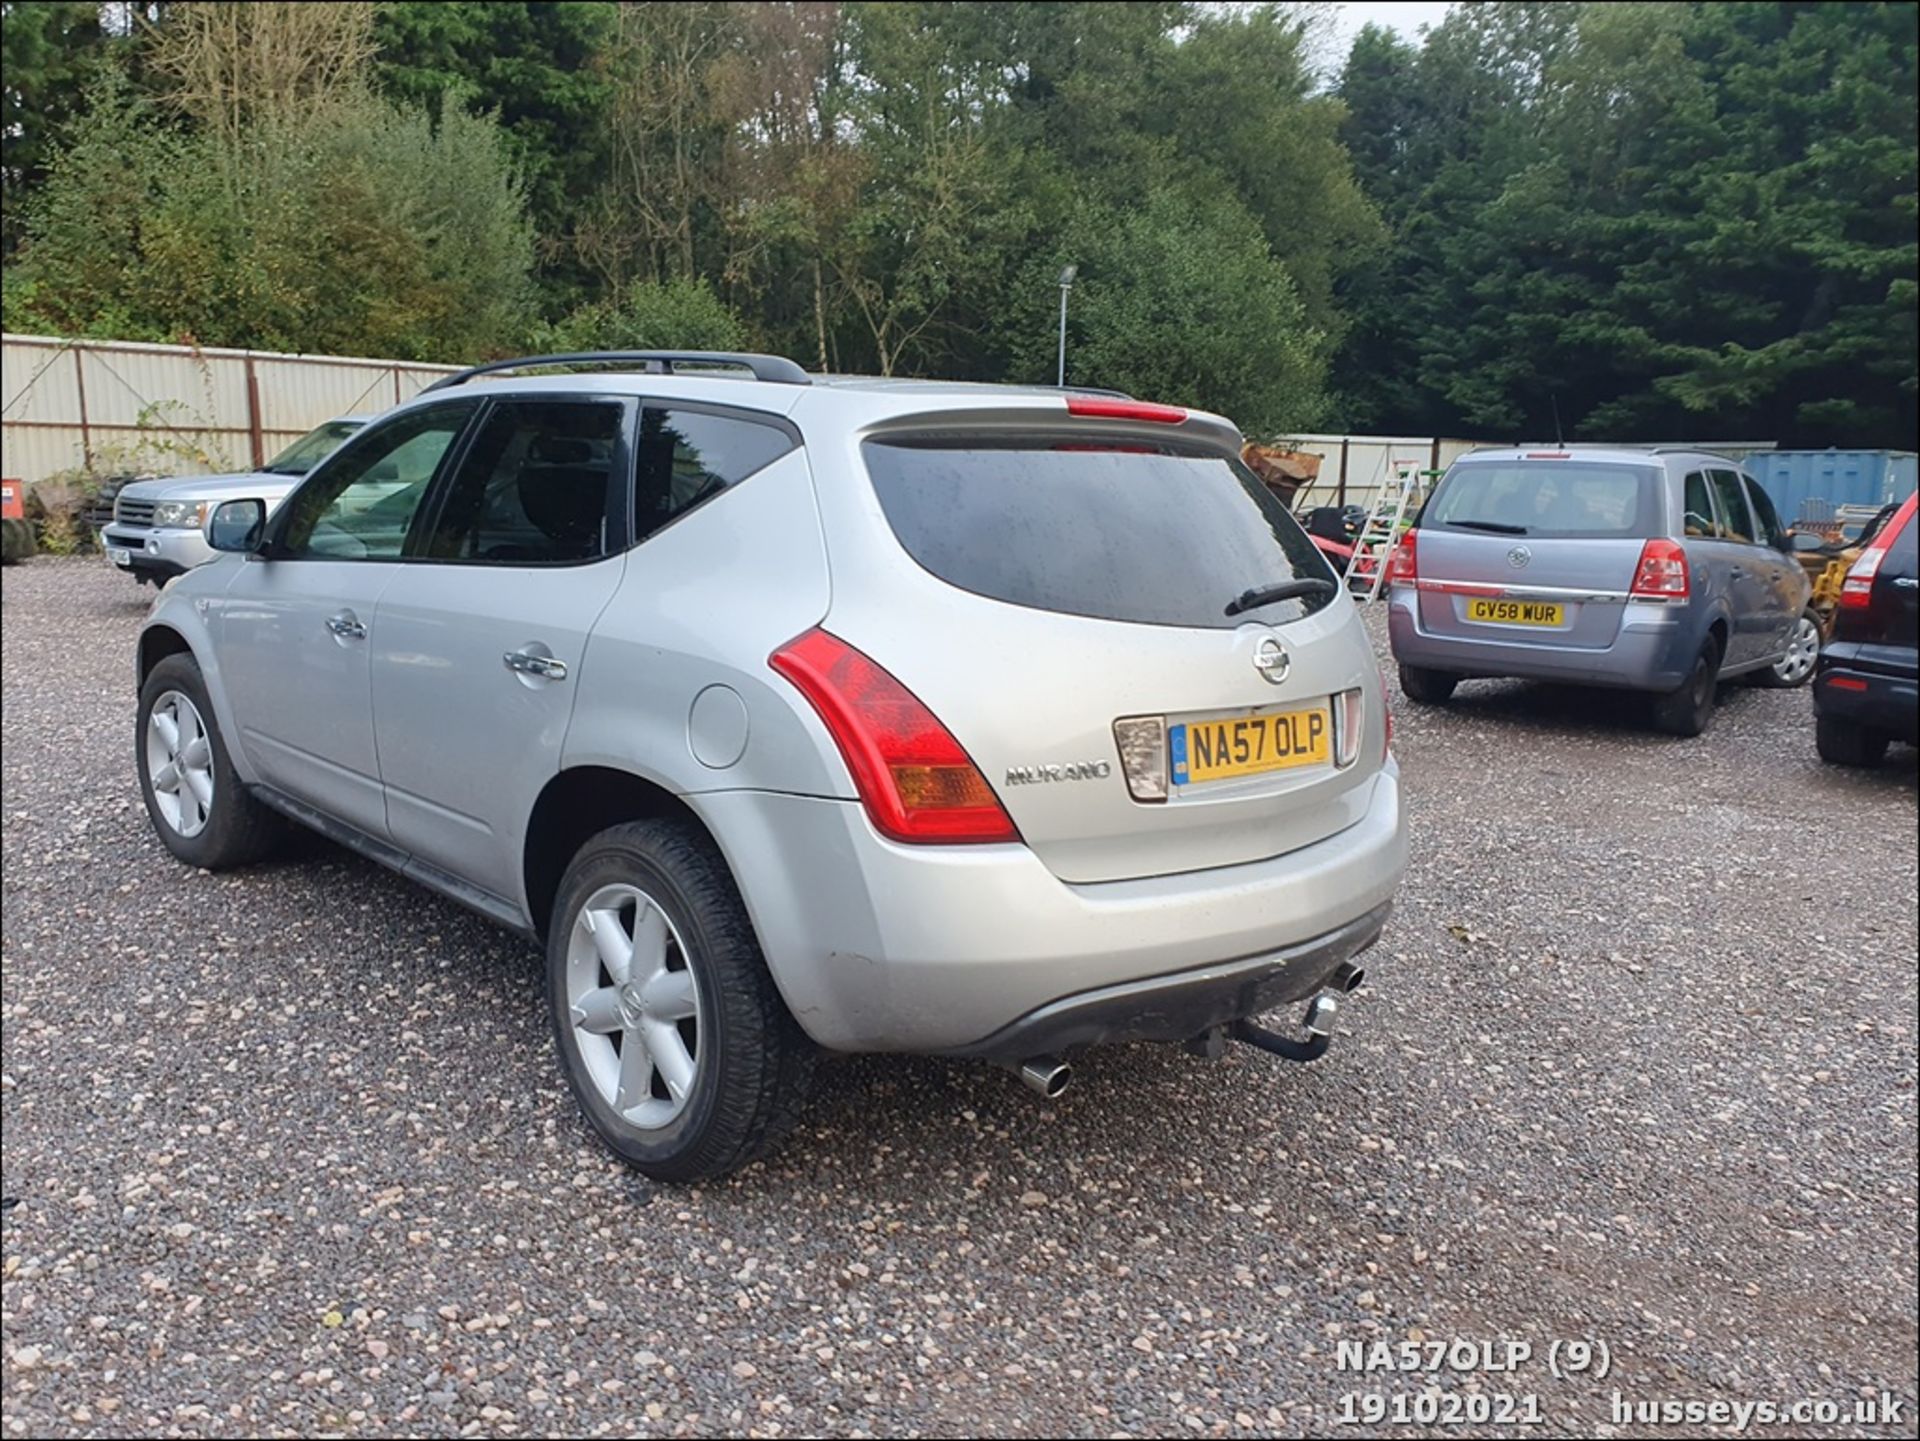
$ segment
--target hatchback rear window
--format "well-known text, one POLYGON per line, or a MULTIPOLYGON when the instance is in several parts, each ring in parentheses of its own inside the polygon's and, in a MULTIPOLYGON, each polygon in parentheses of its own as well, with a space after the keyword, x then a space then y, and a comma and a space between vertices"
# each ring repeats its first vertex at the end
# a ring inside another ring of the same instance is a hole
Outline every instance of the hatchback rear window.
POLYGON ((889 523, 905 549, 925 569, 961 589, 1026 607, 1121 622, 1227 629, 1251 619, 1277 625, 1328 605, 1337 589, 1336 577, 1284 505, 1234 457, 1166 444, 1099 443, 1063 438, 1007 440, 933 437, 865 442, 866 467, 889 523), (1314 592, 1228 614, 1227 607, 1245 592, 1298 580, 1325 581, 1314 592))
POLYGON ((1459 464, 1445 477, 1420 518, 1420 526, 1550 538, 1647 538, 1662 532, 1657 479, 1660 472, 1651 467, 1591 462, 1487 462, 1459 464))

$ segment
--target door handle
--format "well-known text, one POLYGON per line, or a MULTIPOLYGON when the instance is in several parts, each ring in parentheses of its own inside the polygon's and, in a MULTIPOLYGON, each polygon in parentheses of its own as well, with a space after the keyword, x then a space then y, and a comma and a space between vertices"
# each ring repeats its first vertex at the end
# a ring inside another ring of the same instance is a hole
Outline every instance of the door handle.
POLYGON ((1743 567, 1736 566, 1732 566, 1729 571, 1730 577, 1734 579, 1740 579, 1745 577, 1746 573, 1743 567))
POLYGON ((366 627, 349 611, 344 611, 328 618, 325 623, 329 631, 336 637, 354 639, 364 639, 366 635, 366 627))
POLYGON ((503 654, 503 664, 511 671, 551 680, 564 680, 568 673, 565 663, 556 659, 523 651, 514 651, 503 654))

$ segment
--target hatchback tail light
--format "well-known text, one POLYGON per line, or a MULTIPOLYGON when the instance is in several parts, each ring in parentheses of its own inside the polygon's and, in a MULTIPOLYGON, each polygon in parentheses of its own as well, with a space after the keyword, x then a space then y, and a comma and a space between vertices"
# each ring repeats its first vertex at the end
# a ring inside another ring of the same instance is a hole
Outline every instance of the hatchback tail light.
POLYGON ((816 627, 783 646, 769 658, 769 664, 804 694, 826 725, 847 764, 861 800, 877 828, 892 839, 908 842, 991 842, 1019 840, 1018 832, 990 785, 954 737, 917 697, 875 661, 830 633, 816 627))
POLYGON ((1386 565, 1385 581, 1389 584, 1399 583, 1410 584, 1417 583, 1418 573, 1416 546, 1416 530, 1408 529, 1391 548, 1386 565))
POLYGON ((1667 600, 1686 600, 1690 595, 1690 580, 1686 553, 1681 545, 1671 539, 1658 538, 1648 540, 1643 547, 1631 588, 1633 598, 1667 600))
POLYGON ((1887 553, 1887 538, 1884 532, 1882 539, 1864 549, 1849 569, 1841 587, 1838 604, 1842 610, 1865 610, 1871 607, 1873 589, 1879 568, 1887 553))

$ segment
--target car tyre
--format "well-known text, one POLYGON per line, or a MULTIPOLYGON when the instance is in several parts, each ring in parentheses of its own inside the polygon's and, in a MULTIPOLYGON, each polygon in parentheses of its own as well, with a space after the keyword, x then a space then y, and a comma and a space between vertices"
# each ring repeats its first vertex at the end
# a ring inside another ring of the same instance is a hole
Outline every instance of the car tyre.
POLYGON ((1402 691, 1412 702, 1429 705, 1445 704, 1451 697, 1460 679, 1456 674, 1402 664, 1399 668, 1399 678, 1402 691))
POLYGON ((1717 705, 1719 668, 1721 651, 1718 639, 1710 636, 1703 645, 1685 683, 1673 692, 1656 697, 1652 716, 1658 729, 1673 735, 1690 738, 1699 736, 1708 728, 1717 705))
POLYGON ((1791 689, 1803 687, 1811 681, 1820 654, 1822 634, 1819 618, 1810 608, 1797 619, 1787 652, 1776 664, 1753 673, 1753 683, 1764 688, 1791 689))
POLYGON ((285 820, 250 794, 234 768, 197 662, 188 654, 175 654, 158 661, 142 684, 137 712, 135 743, 136 768, 148 814, 162 842, 182 862, 215 871, 251 864, 268 856, 285 836, 285 820))
POLYGON ((1885 757, 1892 739, 1885 733, 1838 716, 1820 715, 1816 717, 1816 747, 1821 758, 1829 763, 1856 768, 1870 769, 1878 767, 1885 757))
POLYGON ((556 1044, 570 1089, 601 1140, 626 1163, 658 1182, 686 1183, 724 1175, 770 1152, 796 1123, 810 1086, 816 1050, 789 1013, 775 986, 733 878, 711 838, 693 823, 658 819, 617 825, 593 837, 577 853, 560 882, 547 939, 548 993, 556 1044))

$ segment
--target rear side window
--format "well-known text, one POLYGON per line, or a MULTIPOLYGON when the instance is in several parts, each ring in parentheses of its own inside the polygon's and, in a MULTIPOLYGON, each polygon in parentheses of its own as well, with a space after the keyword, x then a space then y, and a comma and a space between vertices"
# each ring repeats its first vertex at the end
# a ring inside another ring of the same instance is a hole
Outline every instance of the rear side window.
POLYGON ((1251 619, 1280 624, 1325 607, 1336 593, 1335 575, 1284 506, 1235 457, 1172 446, 1042 438, 990 442, 967 437, 866 441, 865 464, 888 522, 905 549, 923 568, 960 589, 1029 608, 1122 622, 1227 629, 1251 619), (1300 579, 1324 580, 1325 589, 1228 615, 1225 607, 1246 591, 1300 579))
POLYGON ((429 558, 520 565, 580 562, 607 554, 611 548, 609 512, 625 407, 618 403, 511 399, 494 403, 460 462, 426 548, 429 558))
POLYGON ((1554 538, 1648 538, 1660 531, 1658 471, 1651 467, 1595 462, 1488 461, 1456 465, 1441 483, 1419 520, 1422 528, 1438 526, 1489 533, 1554 538))
POLYGON ((1721 522, 1721 537, 1728 540, 1751 543, 1755 538, 1755 532, 1739 477, 1730 470, 1715 470, 1710 472, 1718 498, 1721 522))
POLYGON ((1888 576, 1910 578, 1920 574, 1920 521, 1910 514, 1889 542, 1886 556, 1881 565, 1881 573, 1888 576))
POLYGON ((781 426, 742 415, 648 405, 643 412, 636 477, 635 510, 637 535, 642 540, 679 515, 760 470, 797 446, 790 432, 781 426))
POLYGON ((1691 538, 1714 538, 1717 532, 1718 522, 1714 510, 1710 484, 1704 471, 1693 471, 1686 476, 1684 484, 1684 498, 1683 534, 1691 538))

